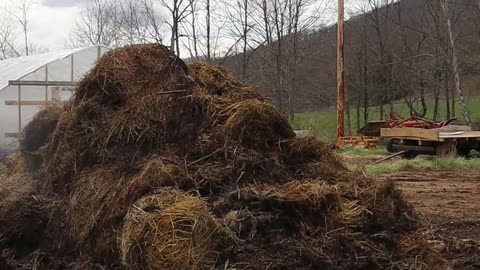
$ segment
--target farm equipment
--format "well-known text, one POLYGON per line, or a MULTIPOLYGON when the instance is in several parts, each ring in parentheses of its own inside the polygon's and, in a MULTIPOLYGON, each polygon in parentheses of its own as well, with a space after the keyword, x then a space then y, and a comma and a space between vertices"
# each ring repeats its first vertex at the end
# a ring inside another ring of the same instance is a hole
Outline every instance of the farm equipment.
POLYGON ((376 149, 378 144, 379 144, 379 138, 377 137, 365 136, 352 136, 350 137, 341 137, 337 139, 337 141, 336 146, 341 149, 347 148, 350 147, 364 149, 376 149))
POLYGON ((386 139, 385 143, 388 151, 392 153, 402 152, 402 157, 407 158, 413 158, 421 154, 444 156, 467 156, 471 150, 480 150, 480 131, 474 131, 468 126, 455 124, 456 119, 452 119, 442 122, 434 122, 418 117, 415 112, 411 112, 411 118, 406 120, 399 120, 392 112, 390 121, 387 121, 385 126, 380 129, 380 134, 382 138, 386 139))

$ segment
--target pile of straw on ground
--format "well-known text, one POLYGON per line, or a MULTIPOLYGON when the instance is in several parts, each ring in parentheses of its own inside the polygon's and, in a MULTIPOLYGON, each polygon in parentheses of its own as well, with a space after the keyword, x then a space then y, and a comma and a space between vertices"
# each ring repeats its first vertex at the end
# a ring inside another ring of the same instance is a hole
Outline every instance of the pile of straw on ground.
MULTIPOLYGON (((65 269, 107 268, 112 269, 428 269, 445 266, 426 246, 421 238, 415 236, 415 214, 393 185, 379 186, 364 177, 350 173, 336 158, 327 145, 315 138, 297 138, 285 117, 253 89, 240 83, 225 69, 197 63, 188 66, 162 45, 139 45, 114 50, 104 55, 81 82, 74 97, 52 121, 56 123, 50 134, 43 134, 35 148, 45 148, 40 168, 27 178, 13 171, 3 178, 20 177, 35 189, 28 191, 45 199, 37 204, 43 211, 12 220, 12 226, 30 219, 40 219, 40 225, 33 228, 18 226, 24 236, 34 232, 38 239, 32 243, 21 240, 17 244, 31 251, 22 254, 20 247, 5 244, 6 251, 0 258, 0 265, 12 263, 27 265, 41 254, 42 264, 37 264, 37 269, 61 265, 65 269)), ((1 211, 0 220, 7 221, 16 215, 10 211, 1 211)), ((25 138, 34 137, 36 126, 34 122, 26 132, 25 138)), ((0 206, 10 202, 0 198, 0 206)))

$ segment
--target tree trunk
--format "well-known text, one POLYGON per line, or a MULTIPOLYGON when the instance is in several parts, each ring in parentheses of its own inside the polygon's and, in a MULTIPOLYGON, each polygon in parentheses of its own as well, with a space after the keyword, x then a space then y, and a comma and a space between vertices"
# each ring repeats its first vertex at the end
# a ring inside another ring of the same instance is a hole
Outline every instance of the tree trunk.
POLYGON ((196 13, 195 15, 196 10, 194 0, 190 0, 190 3, 192 15, 192 34, 194 50, 194 56, 195 60, 197 60, 199 55, 198 54, 198 47, 196 29, 196 13))
POLYGON ((420 84, 420 97, 422 109, 419 115, 421 118, 425 118, 425 117, 427 113, 427 107, 425 97, 425 84, 423 76, 424 75, 422 71, 421 73, 420 84))
POLYGON ((29 55, 28 40, 27 25, 25 21, 24 33, 25 43, 26 54, 27 56, 29 55))
POLYGON ((436 90, 434 101, 433 119, 433 120, 435 123, 438 119, 438 114, 439 98, 439 94, 438 90, 436 90))
POLYGON ((346 94, 345 101, 345 109, 347 121, 346 125, 347 129, 347 133, 349 137, 350 136, 352 135, 351 130, 351 120, 350 103, 350 91, 347 90, 345 94, 346 94))
POLYGON ((467 125, 470 125, 471 123, 468 109, 464 99, 463 92, 461 88, 461 84, 459 72, 458 61, 456 53, 455 40, 453 29, 448 9, 448 4, 447 0, 443 0, 442 5, 445 15, 447 22, 447 27, 451 50, 452 56, 452 65, 455 82, 455 87, 458 95, 462 113, 464 120, 467 125))
POLYGON ((379 107, 380 109, 380 120, 384 120, 385 116, 384 118, 384 108, 383 101, 382 99, 379 107))
POLYGON ((172 24, 171 31, 172 31, 170 43, 170 50, 173 52, 175 52, 175 25, 174 21, 172 24))
POLYGON ((210 16, 210 0, 207 0, 206 3, 207 19, 206 17, 207 23, 207 44, 207 62, 211 63, 211 41, 210 16))
POLYGON ((449 71, 448 66, 449 65, 445 64, 445 70, 444 68, 445 73, 444 80, 444 86, 446 102, 446 116, 447 120, 451 118, 450 103, 450 98, 449 79, 449 75, 448 77, 449 71))
POLYGON ((360 112, 361 104, 361 92, 358 92, 357 96, 356 109, 356 130, 359 130, 360 128, 360 118, 361 110, 360 112))
POLYGON ((244 0, 244 14, 243 37, 244 45, 243 43, 242 68, 242 76, 243 80, 245 80, 247 76, 247 52, 248 36, 247 38, 248 30, 248 1, 250 0, 244 0))
POLYGON ((364 125, 365 125, 369 122, 369 118, 368 111, 369 106, 368 79, 368 66, 367 45, 367 24, 366 20, 363 20, 363 34, 362 39, 363 69, 363 98, 364 116, 363 114, 364 121, 364 125))

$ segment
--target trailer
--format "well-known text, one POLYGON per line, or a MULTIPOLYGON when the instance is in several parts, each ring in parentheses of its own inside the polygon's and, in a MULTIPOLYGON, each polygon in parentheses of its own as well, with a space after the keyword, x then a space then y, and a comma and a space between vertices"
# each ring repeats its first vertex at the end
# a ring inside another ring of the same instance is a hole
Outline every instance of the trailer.
POLYGON ((414 158, 420 154, 442 156, 467 156, 471 150, 480 150, 480 131, 472 131, 470 127, 458 125, 448 125, 440 128, 429 129, 408 127, 386 128, 381 128, 381 137, 385 139, 385 143, 388 151, 392 153, 402 152, 402 157, 407 158, 414 158))

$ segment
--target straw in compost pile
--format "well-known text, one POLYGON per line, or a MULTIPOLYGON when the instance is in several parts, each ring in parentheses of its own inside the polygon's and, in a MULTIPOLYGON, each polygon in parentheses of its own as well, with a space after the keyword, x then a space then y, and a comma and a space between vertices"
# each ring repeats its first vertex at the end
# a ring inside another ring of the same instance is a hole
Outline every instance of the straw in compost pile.
MULTIPOLYGON (((80 83, 74 97, 65 107, 54 130, 41 138, 47 138, 46 153, 40 171, 34 175, 42 183, 34 191, 54 202, 55 218, 44 226, 34 230, 39 239, 36 251, 64 262, 64 268, 75 269, 101 267, 112 269, 428 269, 445 266, 419 237, 414 237, 416 228, 415 214, 393 185, 379 186, 369 179, 351 174, 324 143, 315 138, 297 138, 285 117, 252 88, 237 81, 231 73, 222 68, 196 63, 188 66, 162 45, 137 45, 114 50, 104 55, 80 83)), ((31 254, 14 257, 20 261, 32 259, 31 254)), ((19 227, 26 234, 33 232, 29 227, 19 227)))
POLYGON ((24 128, 20 138, 19 149, 25 162, 25 167, 28 172, 33 172, 39 169, 43 161, 44 149, 50 139, 51 135, 55 129, 63 110, 62 107, 57 104, 49 104, 38 113, 34 117, 24 128))
POLYGON ((230 247, 235 243, 233 235, 210 214, 206 203, 197 198, 173 191, 164 191, 153 195, 145 197, 134 203, 126 217, 121 245, 123 260, 129 269, 208 269, 215 266, 220 253, 230 247))

